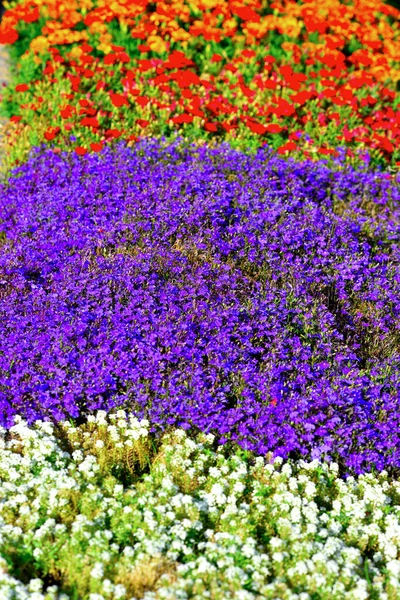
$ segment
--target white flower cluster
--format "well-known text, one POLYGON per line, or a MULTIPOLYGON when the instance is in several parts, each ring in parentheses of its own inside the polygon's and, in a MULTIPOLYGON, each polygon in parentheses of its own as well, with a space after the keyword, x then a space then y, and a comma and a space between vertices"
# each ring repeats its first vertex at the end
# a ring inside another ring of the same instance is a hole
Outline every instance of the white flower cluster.
POLYGON ((341 600, 400 599, 400 483, 389 480, 386 472, 341 480, 336 464, 270 461, 260 457, 251 459, 212 448, 213 435, 201 435, 194 441, 182 430, 163 436, 145 458, 141 453, 152 446, 147 422, 118 411, 108 416, 103 411, 89 418, 85 428, 63 423, 60 431, 45 421, 30 427, 20 419, 10 431, 0 430, 0 598, 6 600, 71 600, 70 589, 75 589, 81 600, 151 600, 202 599, 341 600), (142 467, 126 479, 125 457, 119 444, 140 456, 142 467), (45 587, 49 579, 57 584, 45 587))

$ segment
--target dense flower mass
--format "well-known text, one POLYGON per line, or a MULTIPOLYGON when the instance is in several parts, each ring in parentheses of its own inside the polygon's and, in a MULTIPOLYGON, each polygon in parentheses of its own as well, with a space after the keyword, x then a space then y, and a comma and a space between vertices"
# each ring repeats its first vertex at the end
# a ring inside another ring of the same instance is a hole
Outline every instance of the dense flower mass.
POLYGON ((122 137, 133 142, 144 136, 183 136, 217 142, 224 140, 243 149, 267 144, 283 155, 290 153, 301 157, 336 156, 338 145, 347 146, 349 161, 359 149, 368 148, 375 163, 400 165, 400 115, 397 85, 400 78, 400 42, 399 11, 378 0, 355 0, 350 3, 333 0, 247 2, 226 0, 147 2, 111 2, 100 0, 30 0, 17 3, 5 13, 0 29, 0 42, 11 44, 18 63, 12 86, 5 94, 3 106, 16 125, 10 132, 10 158, 19 161, 31 146, 43 142, 63 148, 71 147, 70 134, 75 136, 72 146, 80 156, 122 137))
POLYGON ((271 451, 276 455, 336 459, 347 472, 399 467, 399 336, 400 282, 398 237, 400 177, 366 168, 356 171, 338 162, 334 171, 322 163, 297 163, 272 156, 264 149, 249 157, 225 146, 217 149, 171 146, 148 140, 131 149, 124 145, 85 157, 39 149, 2 187, 0 195, 0 226, 2 246, 0 261, 0 390, 2 425, 10 425, 16 412, 28 419, 78 417, 95 410, 124 405, 161 428, 174 424, 216 434, 220 442, 231 440, 259 453, 271 451))
POLYGON ((0 488, 0 594, 14 600, 163 600, 189 599, 246 600, 386 600, 398 598, 400 588, 399 481, 388 481, 387 473, 364 475, 344 481, 338 476, 338 465, 274 460, 213 448, 213 435, 207 434, 191 439, 179 428, 157 440, 149 434, 148 425, 119 411, 108 416, 100 412, 78 427, 63 422, 56 428, 44 421, 30 428, 20 419, 8 433, 0 429, 0 476, 5 486, 0 488))
POLYGON ((1 132, 0 233, 0 600, 341 600, 399 600, 400 594, 400 11, 377 0, 10 0, 0 25, 0 43, 9 45, 12 82, 0 92, 0 112, 10 122, 1 132))

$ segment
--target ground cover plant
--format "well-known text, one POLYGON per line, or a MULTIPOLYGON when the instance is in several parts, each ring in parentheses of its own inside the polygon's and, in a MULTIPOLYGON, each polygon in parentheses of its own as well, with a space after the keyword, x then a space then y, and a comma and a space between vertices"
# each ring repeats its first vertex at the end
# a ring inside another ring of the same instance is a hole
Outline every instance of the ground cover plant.
POLYGON ((33 429, 20 420, 10 430, 1 432, 0 474, 4 483, 0 491, 0 589, 6 598, 45 600, 74 598, 111 599, 141 598, 145 600, 186 598, 251 599, 257 598, 282 599, 396 599, 399 592, 399 481, 390 481, 385 473, 341 480, 336 464, 273 461, 235 451, 227 454, 223 446, 215 449, 210 433, 191 440, 182 429, 159 438, 149 435, 148 423, 127 417, 123 411, 109 415, 99 412, 78 428, 65 421, 56 428, 48 422, 38 422, 33 429))
POLYGON ((31 421, 38 417, 77 418, 89 411, 121 406, 134 408, 154 424, 199 427, 260 453, 272 451, 285 458, 293 453, 313 458, 332 457, 354 472, 398 466, 399 277, 399 175, 349 168, 333 171, 322 162, 294 163, 262 150, 250 157, 224 146, 214 150, 146 141, 130 150, 126 145, 84 157, 42 149, 16 171, 0 191, 1 272, 0 323, 0 399, 5 426, 17 412, 31 421))
POLYGON ((185 599, 396 600, 400 598, 399 393, 400 334, 399 11, 376 0, 245 1, 207 0, 169 2, 81 0, 10 1, 0 28, 0 43, 10 44, 13 82, 2 93, 1 108, 10 119, 6 140, 5 180, 0 184, 0 600, 132 600, 185 599))
POLYGON ((53 1, 31 0, 24 2, 10 2, 0 28, 0 42, 10 42, 18 63, 12 85, 6 93, 3 108, 16 124, 10 132, 9 163, 23 159, 31 146, 44 141, 61 148, 72 147, 80 154, 101 149, 103 145, 121 137, 133 142, 143 136, 176 136, 217 143, 225 139, 243 149, 267 144, 282 153, 311 158, 322 155, 334 156, 340 144, 348 149, 349 160, 356 160, 359 150, 369 149, 374 164, 399 164, 400 116, 398 93, 400 44, 398 10, 377 0, 360 0, 350 3, 328 0, 273 2, 212 0, 191 2, 110 2, 86 0, 53 1))

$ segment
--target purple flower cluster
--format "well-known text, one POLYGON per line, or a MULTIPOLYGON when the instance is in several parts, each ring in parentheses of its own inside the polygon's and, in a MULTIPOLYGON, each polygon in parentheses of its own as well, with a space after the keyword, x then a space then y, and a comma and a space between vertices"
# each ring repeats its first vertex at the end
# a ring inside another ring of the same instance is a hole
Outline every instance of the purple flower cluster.
POLYGON ((259 453, 271 451, 276 455, 336 459, 351 472, 400 467, 400 178, 382 172, 356 171, 348 167, 329 169, 325 163, 298 163, 272 156, 264 149, 249 157, 224 146, 217 149, 172 147, 149 140, 129 150, 125 145, 83 158, 39 150, 0 189, 0 424, 9 426, 17 412, 29 419, 79 417, 96 410, 122 406, 150 419, 155 427, 174 425, 214 432, 222 442, 230 440, 259 453))

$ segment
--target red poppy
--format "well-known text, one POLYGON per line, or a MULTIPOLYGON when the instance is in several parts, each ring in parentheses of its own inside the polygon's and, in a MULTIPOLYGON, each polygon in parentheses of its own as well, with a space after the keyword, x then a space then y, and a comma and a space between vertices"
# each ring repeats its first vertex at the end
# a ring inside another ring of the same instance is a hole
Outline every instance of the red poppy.
POLYGON ((215 123, 207 122, 206 122, 204 126, 204 128, 206 131, 213 132, 217 132, 218 128, 216 124, 215 123))

